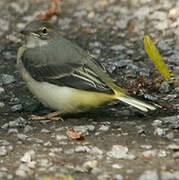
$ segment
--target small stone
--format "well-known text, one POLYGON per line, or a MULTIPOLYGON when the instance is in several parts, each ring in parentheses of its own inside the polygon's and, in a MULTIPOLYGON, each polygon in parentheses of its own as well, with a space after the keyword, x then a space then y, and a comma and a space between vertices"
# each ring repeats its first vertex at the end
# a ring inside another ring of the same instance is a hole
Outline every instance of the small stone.
POLYGON ((69 138, 67 136, 63 135, 56 135, 56 140, 59 141, 67 140, 69 138))
POLYGON ((128 24, 128 20, 124 20, 126 19, 118 21, 116 23, 117 28, 122 29, 120 30, 125 30, 126 29, 128 24))
POLYGON ((0 74, 0 82, 1 80, 2 84, 7 85, 12 83, 16 81, 14 77, 14 76, 6 74, 0 74))
POLYGON ((87 148, 87 152, 95 155, 103 155, 104 154, 103 150, 102 150, 95 146, 90 146, 90 148, 87 148))
POLYGON ((107 131, 111 128, 110 127, 109 125, 100 125, 102 126, 98 129, 101 131, 107 131))
POLYGON ((88 161, 83 164, 83 167, 88 170, 88 171, 97 167, 98 162, 95 160, 90 160, 92 161, 88 161))
POLYGON ((166 134, 166 137, 171 140, 174 138, 174 133, 172 132, 170 132, 166 134))
POLYGON ((163 136, 165 135, 165 130, 161 128, 156 128, 154 131, 154 135, 163 136))
POLYGON ((120 174, 116 174, 113 176, 113 180, 123 180, 123 176, 120 174))
POLYGON ((7 123, 4 124, 0 127, 5 130, 7 130, 9 126, 9 124, 7 123))
POLYGON ((52 148, 49 150, 53 153, 59 153, 63 152, 63 148, 52 148))
POLYGON ((162 122, 161 120, 155 120, 152 122, 152 126, 156 127, 161 126, 162 122))
POLYGON ((147 170, 149 171, 145 171, 139 178, 139 180, 152 180, 150 179, 154 180, 158 180, 158 178, 159 180, 158 175, 156 170, 147 170))
POLYGON ((50 131, 46 129, 42 129, 41 132, 42 133, 50 133, 50 131))
POLYGON ((150 156, 155 157, 157 154, 157 150, 147 150, 149 151, 145 151, 142 153, 144 157, 149 157, 150 156))
POLYGON ((157 157, 167 157, 167 152, 164 150, 160 149, 157 155, 159 156, 157 157))
POLYGON ((123 166, 119 164, 114 164, 113 163, 112 168, 119 169, 123 168, 123 166))
POLYGON ((120 159, 133 159, 136 157, 132 154, 128 153, 128 148, 124 146, 118 145, 113 145, 112 149, 110 150, 112 151, 108 151, 107 154, 109 157, 120 159))
POLYGON ((15 104, 17 105, 13 105, 11 108, 12 113, 13 112, 17 112, 22 111, 23 106, 21 105, 23 104, 15 104))
POLYGON ((152 149, 152 145, 141 145, 140 147, 144 149, 148 149, 146 150, 152 149))
POLYGON ((109 49, 116 51, 122 51, 126 49, 124 46, 120 45, 114 45, 109 49))
POLYGON ((22 177, 26 177, 27 175, 25 171, 21 169, 17 169, 16 171, 16 175, 22 177))
POLYGON ((179 13, 177 8, 173 8, 169 10, 168 16, 172 18, 176 18, 179 17, 179 13))
POLYGON ((27 124, 24 128, 23 132, 26 133, 32 132, 34 129, 32 126, 28 125, 27 124))
POLYGON ((1 146, 0 149, 0 157, 6 156, 8 153, 7 149, 3 146, 1 146))
POLYGON ((173 153, 173 158, 178 159, 179 157, 179 151, 173 153))
POLYGON ((66 154, 70 155, 74 153, 74 149, 70 148, 72 149, 69 149, 63 152, 66 154))
POLYGON ((10 144, 7 140, 0 140, 0 146, 6 146, 10 144))
POLYGON ((179 171, 174 172, 170 172, 164 171, 166 172, 161 172, 161 180, 178 180, 179 178, 179 171))
POLYGON ((163 21, 167 19, 167 13, 163 11, 155 11, 148 17, 153 20, 158 20, 163 21))
POLYGON ((27 140, 28 141, 37 143, 42 144, 44 144, 44 141, 38 138, 32 138, 28 137, 27 140))
POLYGON ((18 139, 21 140, 25 141, 26 140, 28 136, 27 136, 23 134, 18 133, 17 136, 18 139))
POLYGON ((46 142, 45 141, 44 146, 48 147, 52 147, 52 144, 49 140, 48 142, 46 142))
POLYGON ((97 180, 107 180, 111 179, 109 174, 105 173, 100 175, 97 177, 97 180))
POLYGON ((86 146, 78 146, 76 147, 75 148, 75 152, 79 153, 80 152, 85 152, 89 151, 89 148, 86 146))
POLYGON ((5 91, 4 88, 0 87, 0 94, 4 92, 5 91))
POLYGON ((5 103, 1 102, 0 103, 0 108, 3 108, 5 105, 5 103))
POLYGON ((169 92, 170 90, 170 85, 168 83, 164 82, 165 83, 162 83, 159 89, 160 93, 164 94, 169 92))
POLYGON ((34 150, 30 150, 28 151, 27 151, 21 159, 22 162, 28 163, 32 161, 35 157, 35 151, 34 150))
POLYGON ((127 65, 132 63, 132 60, 128 59, 123 59, 125 60, 120 60, 115 62, 116 66, 119 67, 126 67, 127 65))
POLYGON ((177 144, 170 144, 169 146, 168 144, 168 149, 175 150, 177 150, 178 152, 179 148, 179 145, 177 144))
POLYGON ((18 132, 18 130, 14 128, 10 128, 8 131, 8 134, 17 134, 18 132))
POLYGON ((146 18, 144 17, 148 17, 150 10, 150 8, 146 6, 144 6, 140 8, 135 12, 135 16, 142 20, 146 18))
POLYGON ((99 168, 93 168, 91 171, 92 174, 96 176, 96 175, 100 174, 102 170, 99 168))
POLYGON ((27 122, 24 118, 20 117, 18 119, 17 117, 14 121, 10 121, 9 123, 9 127, 13 128, 17 127, 21 128, 25 126, 27 123, 27 122))

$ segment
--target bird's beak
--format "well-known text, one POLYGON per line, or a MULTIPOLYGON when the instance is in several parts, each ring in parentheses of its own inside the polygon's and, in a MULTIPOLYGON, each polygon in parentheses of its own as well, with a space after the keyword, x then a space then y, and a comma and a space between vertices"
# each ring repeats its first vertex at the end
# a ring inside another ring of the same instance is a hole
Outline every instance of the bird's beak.
POLYGON ((26 29, 24 29, 19 32, 24 35, 29 35, 30 33, 31 32, 26 29))

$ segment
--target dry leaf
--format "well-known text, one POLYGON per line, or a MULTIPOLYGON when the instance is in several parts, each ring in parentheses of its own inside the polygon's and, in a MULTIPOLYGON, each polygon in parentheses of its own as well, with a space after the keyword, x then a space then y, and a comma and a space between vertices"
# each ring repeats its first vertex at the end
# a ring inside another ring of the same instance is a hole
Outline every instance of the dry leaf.
POLYGON ((84 136, 79 135, 78 133, 69 129, 67 129, 66 133, 68 137, 72 138, 70 139, 80 140, 84 140, 85 139, 84 136))
POLYGON ((43 19, 47 20, 51 18, 53 16, 62 11, 61 10, 61 9, 59 5, 59 0, 53 0, 52 5, 53 6, 44 13, 46 14, 40 14, 35 17, 35 20, 43 19))
POLYGON ((156 67, 163 77, 169 80, 171 79, 171 74, 170 74, 168 69, 160 54, 158 50, 152 41, 149 36, 144 36, 144 41, 145 49, 148 55, 153 62, 156 67))

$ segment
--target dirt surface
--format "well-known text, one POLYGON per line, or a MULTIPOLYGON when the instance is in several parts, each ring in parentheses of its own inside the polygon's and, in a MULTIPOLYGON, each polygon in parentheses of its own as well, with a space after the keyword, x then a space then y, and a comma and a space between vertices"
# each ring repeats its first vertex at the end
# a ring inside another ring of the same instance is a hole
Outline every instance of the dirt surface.
POLYGON ((157 45, 168 67, 174 72, 179 74, 179 2, 167 0, 119 0, 70 0, 59 3, 60 11, 50 19, 51 23, 56 25, 65 37, 75 42, 99 58, 104 64, 111 75, 119 85, 126 88, 131 92, 151 103, 157 103, 164 107, 148 114, 142 113, 135 109, 119 102, 115 102, 88 113, 77 115, 70 115, 63 117, 64 121, 33 121, 29 119, 32 114, 43 115, 51 111, 43 106, 31 95, 16 68, 16 54, 18 49, 23 43, 23 38, 19 32, 26 24, 40 14, 44 14, 51 6, 52 1, 42 0, 0 0, 0 8, 0 101, 0 179, 42 179, 46 176, 59 177, 63 175, 70 175, 76 180, 133 180, 137 179, 142 180, 157 179, 168 180, 179 179, 179 89, 178 84, 172 84, 162 83, 162 77, 147 56, 144 49, 143 40, 144 35, 149 35, 157 45), (76 140, 71 138, 66 134, 75 132, 81 137, 76 140))

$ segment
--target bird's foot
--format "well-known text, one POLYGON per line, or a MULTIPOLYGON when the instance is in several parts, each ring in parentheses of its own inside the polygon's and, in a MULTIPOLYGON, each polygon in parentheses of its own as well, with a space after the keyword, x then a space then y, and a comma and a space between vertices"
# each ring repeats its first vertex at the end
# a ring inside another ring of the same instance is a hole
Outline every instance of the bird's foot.
POLYGON ((33 120, 57 120, 55 121, 59 120, 63 121, 63 119, 57 115, 61 114, 57 111, 56 112, 50 113, 46 115, 42 116, 32 115, 30 119, 33 120))

